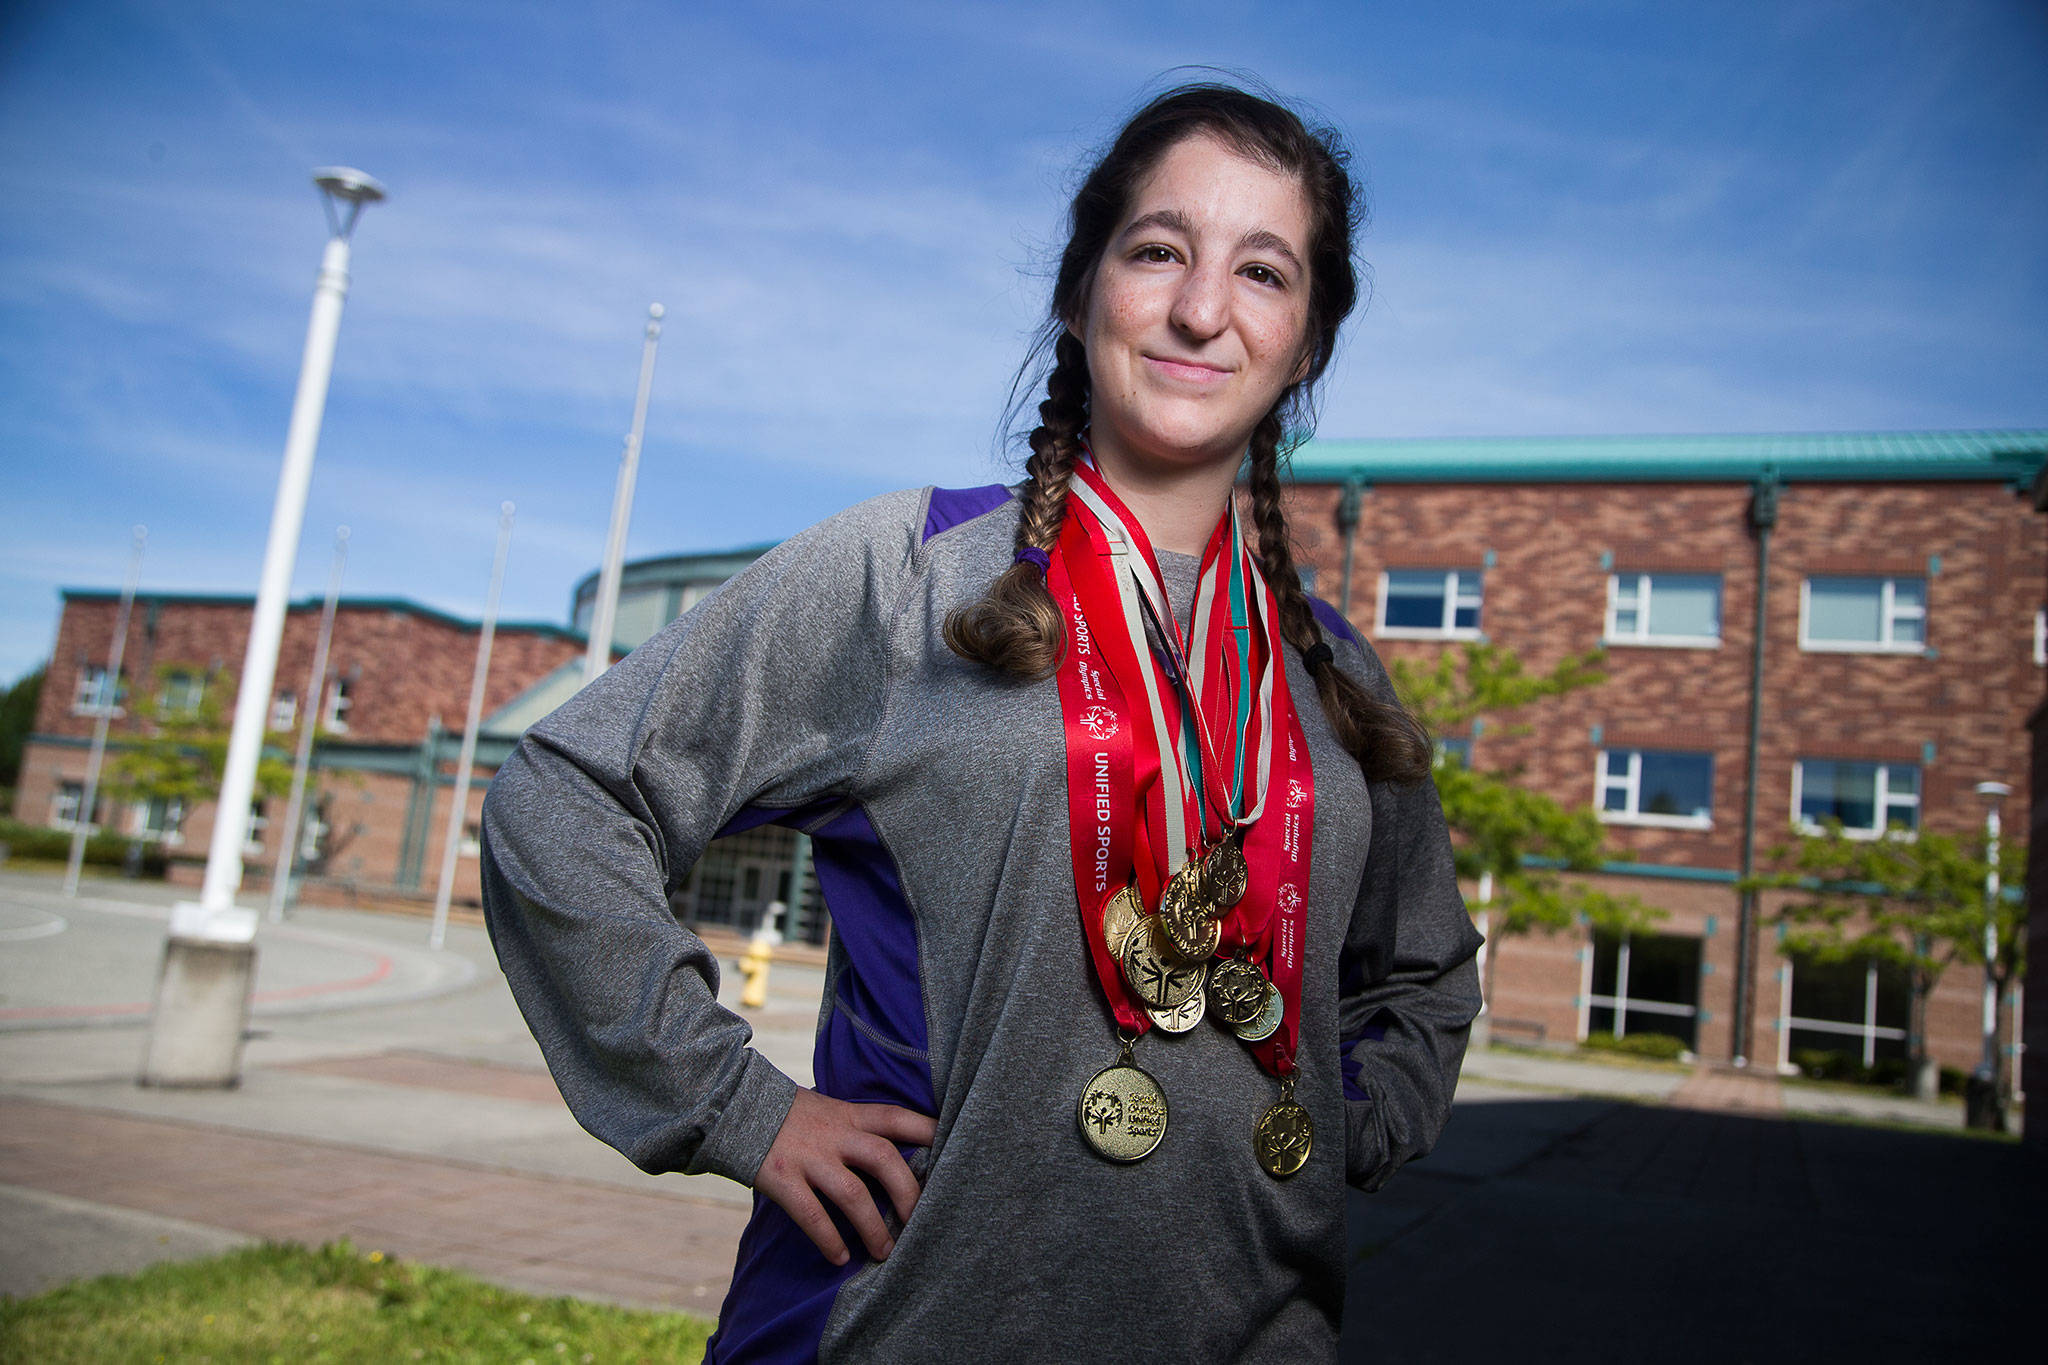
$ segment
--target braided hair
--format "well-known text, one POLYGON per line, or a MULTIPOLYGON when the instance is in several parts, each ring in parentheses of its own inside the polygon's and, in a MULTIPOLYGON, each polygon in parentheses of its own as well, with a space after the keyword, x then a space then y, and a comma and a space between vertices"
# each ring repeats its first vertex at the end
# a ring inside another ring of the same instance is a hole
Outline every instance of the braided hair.
POLYGON ((1069 228, 1044 325, 1018 381, 1046 354, 1051 357, 1020 496, 1016 559, 978 600, 948 614, 943 637, 956 655, 1021 680, 1045 679, 1057 668, 1066 633, 1036 557, 1051 553, 1066 516, 1067 485, 1088 421, 1090 382, 1086 349, 1068 325, 1081 317, 1099 264, 1141 181, 1171 149, 1190 136, 1211 135, 1242 156, 1297 179, 1310 211, 1308 312, 1302 373, 1259 422, 1249 443, 1248 475, 1262 571, 1279 602, 1283 637, 1304 657, 1333 731, 1371 780, 1417 781, 1430 773, 1431 745, 1422 727, 1398 702, 1367 692, 1337 667, 1293 565, 1279 466, 1287 451, 1313 429, 1315 387, 1334 355, 1339 328, 1357 301, 1359 287, 1351 243, 1364 211, 1347 169, 1349 154, 1335 130, 1310 124, 1279 101, 1216 82, 1177 87, 1149 102, 1132 117, 1080 185, 1069 209, 1069 228))

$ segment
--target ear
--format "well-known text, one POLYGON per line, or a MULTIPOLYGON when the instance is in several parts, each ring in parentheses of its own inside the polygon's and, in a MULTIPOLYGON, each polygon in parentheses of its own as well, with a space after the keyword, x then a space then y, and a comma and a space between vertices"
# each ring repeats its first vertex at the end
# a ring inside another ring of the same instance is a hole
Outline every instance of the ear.
POLYGON ((1288 383, 1290 388, 1300 384, 1307 378, 1311 368, 1314 353, 1312 348, 1307 348, 1303 353, 1288 383))

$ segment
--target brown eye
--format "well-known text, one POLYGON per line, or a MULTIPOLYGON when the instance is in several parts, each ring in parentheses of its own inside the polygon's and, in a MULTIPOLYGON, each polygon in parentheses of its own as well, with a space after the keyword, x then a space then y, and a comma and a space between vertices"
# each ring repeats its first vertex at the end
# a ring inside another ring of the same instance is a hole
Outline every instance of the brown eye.
POLYGON ((1163 264, 1172 262, 1175 258, 1175 254, 1170 248, 1157 244, 1149 244, 1139 248, 1136 254, 1136 258, 1147 263, 1163 264))
POLYGON ((1269 267, 1262 265, 1253 265, 1245 268, 1241 273, 1247 278, 1256 283, 1277 286, 1283 283, 1281 277, 1269 267))

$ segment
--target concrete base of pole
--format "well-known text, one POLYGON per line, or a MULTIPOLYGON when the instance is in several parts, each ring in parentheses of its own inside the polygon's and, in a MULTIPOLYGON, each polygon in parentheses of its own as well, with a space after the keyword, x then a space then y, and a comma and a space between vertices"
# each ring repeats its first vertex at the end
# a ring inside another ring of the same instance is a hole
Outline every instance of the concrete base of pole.
POLYGON ((1484 1012, 1475 1017, 1471 1025, 1469 1037, 1469 1047, 1476 1049, 1485 1049, 1491 1047, 1492 1023, 1490 1012, 1484 1012))
POLYGON ((250 1007, 256 954, 254 943, 171 936, 167 941, 156 993, 154 1014, 138 1084, 171 1088, 229 1088, 237 1086, 250 1007))
POLYGON ((1940 1093, 1940 1077, 1938 1064, 1931 1058, 1924 1058, 1910 1063, 1911 1095, 1916 1099, 1929 1102, 1938 1101, 1940 1093))

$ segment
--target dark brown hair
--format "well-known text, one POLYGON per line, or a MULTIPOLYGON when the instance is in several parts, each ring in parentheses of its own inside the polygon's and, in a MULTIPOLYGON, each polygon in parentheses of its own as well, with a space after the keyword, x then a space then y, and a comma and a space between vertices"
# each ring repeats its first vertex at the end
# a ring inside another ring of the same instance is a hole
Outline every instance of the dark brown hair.
MULTIPOLYGON (((1375 780, 1417 781, 1429 774, 1431 753, 1428 735, 1398 702, 1368 693, 1332 662, 1294 562, 1282 505, 1281 462, 1313 428, 1315 387, 1335 352, 1339 328, 1359 296, 1352 239, 1364 213, 1347 167, 1349 153, 1334 130, 1309 124, 1285 106, 1226 84, 1183 85, 1150 101, 1132 117, 1082 183, 1070 206, 1068 233, 1034 359, 1050 349, 1052 361, 1029 446, 1016 547, 1051 552, 1065 518, 1068 481, 1088 419, 1090 383, 1085 347, 1066 327, 1081 316, 1097 267, 1140 182, 1171 149, 1190 136, 1206 133, 1255 162, 1296 177, 1310 210, 1309 292, 1303 377, 1285 391, 1251 434, 1247 473, 1261 568, 1279 603, 1283 637, 1309 661, 1325 714, 1341 743, 1375 780)), ((1064 643, 1064 628, 1037 564, 1020 560, 999 576, 981 599, 948 615, 944 638, 957 655, 1025 680, 1052 674, 1064 643)))

